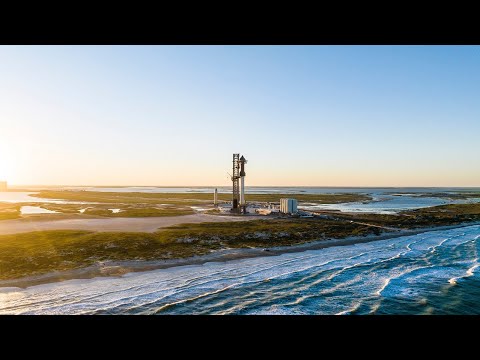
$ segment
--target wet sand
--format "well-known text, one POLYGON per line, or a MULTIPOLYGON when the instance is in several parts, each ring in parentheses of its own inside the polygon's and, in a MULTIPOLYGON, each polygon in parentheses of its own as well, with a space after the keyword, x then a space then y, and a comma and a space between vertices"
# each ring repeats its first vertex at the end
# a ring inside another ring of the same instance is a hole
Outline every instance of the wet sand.
POLYGON ((175 259, 146 261, 141 260, 137 261, 106 261, 84 268, 65 271, 56 271, 41 275, 0 281, 0 288, 24 288, 37 285, 75 279, 88 279, 105 276, 120 276, 132 272, 148 271, 186 265, 198 265, 210 262, 223 262, 255 257, 270 256, 276 256, 286 253, 301 252, 309 250, 314 250, 336 246, 350 245, 405 236, 420 234, 426 232, 444 230, 476 225, 480 225, 480 222, 474 222, 448 226, 429 227, 409 230, 404 230, 386 233, 379 235, 352 237, 341 239, 328 239, 310 242, 297 245, 277 247, 272 247, 267 249, 259 248, 242 248, 218 250, 206 255, 175 259))
POLYGON ((114 231, 121 232, 154 232, 158 229, 175 225, 187 223, 220 222, 245 221, 266 218, 263 216, 228 216, 204 214, 182 215, 181 216, 167 217, 125 218, 104 218, 76 219, 40 220, 34 217, 28 217, 20 219, 0 221, 0 235, 4 235, 37 231, 56 230, 80 230, 110 232, 114 231))

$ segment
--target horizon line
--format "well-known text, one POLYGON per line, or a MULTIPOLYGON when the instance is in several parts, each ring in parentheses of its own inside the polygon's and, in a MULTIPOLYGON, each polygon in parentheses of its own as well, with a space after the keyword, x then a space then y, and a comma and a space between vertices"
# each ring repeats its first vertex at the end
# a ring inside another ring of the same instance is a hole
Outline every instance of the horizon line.
MULTIPOLYGON (((443 186, 417 186, 413 185, 405 186, 395 186, 391 185, 385 186, 384 185, 376 186, 369 185, 367 186, 349 185, 345 186, 329 185, 245 185, 246 188, 262 187, 263 188, 337 188, 480 188, 480 185, 467 186, 463 185, 443 186)), ((174 188, 202 188, 229 187, 232 185, 82 185, 60 184, 9 184, 7 183, 8 187, 51 187, 77 187, 118 188, 133 187, 174 188)))

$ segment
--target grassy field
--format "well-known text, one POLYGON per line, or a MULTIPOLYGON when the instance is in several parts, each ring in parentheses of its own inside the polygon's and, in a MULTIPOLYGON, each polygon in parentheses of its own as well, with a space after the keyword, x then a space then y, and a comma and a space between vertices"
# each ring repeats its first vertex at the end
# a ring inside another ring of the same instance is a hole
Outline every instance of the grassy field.
POLYGON ((213 196, 209 194, 198 194, 204 196, 184 196, 189 194, 170 194, 148 193, 140 193, 106 192, 84 191, 42 191, 37 194, 31 195, 38 198, 55 199, 84 202, 116 204, 159 204, 182 205, 196 205, 204 203, 206 200, 213 201, 213 196), (209 195, 208 197, 204 195, 209 195))
POLYGON ((32 215, 36 218, 40 218, 45 220, 50 219, 57 219, 64 218, 68 215, 77 215, 78 218, 85 217, 158 217, 177 216, 193 214, 196 212, 191 208, 184 205, 181 206, 168 204, 155 207, 155 204, 107 204, 109 203, 88 205, 86 204, 56 204, 32 202, 33 203, 11 204, 0 203, 0 220, 15 219, 21 217, 20 210, 21 206, 35 206, 58 212, 58 214, 38 214, 32 215), (113 213, 110 209, 121 208, 122 212, 113 213), (85 209, 83 213, 79 213, 81 209, 85 209))
POLYGON ((80 216, 85 216, 118 217, 153 217, 176 216, 193 214, 194 212, 190 207, 184 206, 166 205, 158 207, 152 207, 155 205, 149 204, 94 204, 90 205, 82 204, 34 204, 48 210, 57 211, 64 214, 77 214, 80 216), (114 209, 119 208, 123 211, 114 214, 110 209, 114 209), (82 208, 84 213, 78 213, 82 208))
POLYGON ((4 211, 0 211, 0 220, 7 220, 16 219, 20 217, 20 212, 18 211, 12 211, 8 212, 4 211))
POLYGON ((85 267, 106 260, 153 260, 181 258, 204 254, 223 248, 236 248, 286 246, 329 238, 341 238, 352 236, 378 235, 385 230, 374 227, 350 222, 357 221, 375 225, 407 229, 445 225, 452 225, 472 221, 480 221, 480 204, 456 204, 439 206, 411 211, 406 211, 398 215, 351 214, 333 214, 334 219, 315 218, 311 219, 292 218, 255 220, 244 222, 184 224, 165 228, 155 233, 96 232, 76 231, 49 231, 0 236, 0 279, 12 279, 30 275, 41 274, 56 270, 67 270, 85 267))
POLYGON ((128 208, 118 213, 114 213, 107 209, 98 209, 94 208, 85 210, 84 215, 94 215, 106 217, 160 217, 177 216, 193 214, 195 212, 190 208, 128 208))
POLYGON ((0 203, 0 220, 4 220, 15 219, 20 217, 20 206, 17 204, 4 203, 0 203))
POLYGON ((74 231, 49 231, 0 236, 0 279, 9 279, 41 274, 57 270, 69 270, 88 266, 103 260, 147 260, 180 258, 205 254, 220 248, 261 247, 298 244, 327 237, 342 237, 354 235, 366 235, 374 233, 376 229, 360 225, 324 220, 301 220, 259 220, 247 222, 189 224, 167 228, 156 233, 117 233, 74 231))
MULTIPOLYGON (((196 213, 190 206, 204 206, 213 205, 213 194, 205 193, 149 193, 133 192, 129 193, 115 192, 76 191, 45 190, 31 196, 39 198, 65 200, 70 201, 91 203, 93 204, 59 204, 43 203, 36 201, 22 205, 38 206, 48 210, 58 211, 54 218, 58 219, 67 215, 107 217, 158 217, 186 215, 196 213), (123 210, 115 214, 108 209, 117 208, 123 210), (81 209, 86 209, 83 213, 79 213, 81 209)), ((247 194, 247 200, 258 202, 278 202, 283 197, 295 197, 301 202, 307 202, 320 204, 331 203, 337 203, 372 200, 368 195, 359 194, 247 194)), ((0 204, 0 220, 14 219, 21 217, 19 205, 5 204, 0 204)), ((219 194, 220 201, 231 201, 231 194, 219 194)), ((51 219, 52 215, 36 214, 35 219, 51 219)))
MULTIPOLYGON (((73 201, 108 203, 114 204, 119 203, 127 204, 130 203, 141 203, 183 205, 196 205, 213 201, 213 194, 207 193, 145 193, 133 192, 129 193, 115 192, 73 191, 43 191, 34 195, 35 197, 53 199, 59 199, 73 201)), ((270 202, 279 202, 280 198, 287 197, 293 197, 301 202, 330 203, 337 203, 372 200, 370 196, 362 194, 263 194, 246 194, 247 201, 270 202)), ((231 194, 219 194, 219 200, 224 201, 231 201, 231 194)))

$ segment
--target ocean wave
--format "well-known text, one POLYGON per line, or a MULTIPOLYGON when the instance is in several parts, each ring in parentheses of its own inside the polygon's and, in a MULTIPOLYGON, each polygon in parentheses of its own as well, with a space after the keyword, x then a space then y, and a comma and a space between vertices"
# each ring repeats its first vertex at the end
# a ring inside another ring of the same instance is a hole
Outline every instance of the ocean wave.
POLYGON ((272 256, 177 267, 129 274, 114 278, 97 278, 85 280, 70 280, 59 283, 34 286, 26 289, 4 288, 0 290, 0 314, 119 314, 139 313, 148 314, 204 313, 209 314, 325 314, 378 313, 480 313, 478 302, 466 297, 476 293, 465 289, 473 281, 478 281, 478 241, 480 237, 479 225, 369 242, 272 256), (452 286, 461 282, 462 286, 452 286))

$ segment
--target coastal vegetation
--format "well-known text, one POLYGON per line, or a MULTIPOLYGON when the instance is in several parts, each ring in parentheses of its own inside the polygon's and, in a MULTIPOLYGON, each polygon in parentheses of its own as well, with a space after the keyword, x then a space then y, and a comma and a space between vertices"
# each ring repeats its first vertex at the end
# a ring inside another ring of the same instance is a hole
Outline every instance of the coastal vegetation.
POLYGON ((195 212, 190 208, 153 208, 128 208, 119 212, 113 212, 109 209, 87 208, 84 212, 85 215, 94 215, 106 217, 158 217, 177 216, 193 214, 195 212))
POLYGON ((206 254, 212 251, 227 248, 267 247, 298 244, 332 237, 339 238, 350 236, 365 236, 376 233, 377 229, 366 226, 330 220, 304 219, 277 219, 275 220, 256 220, 247 222, 217 223, 183 224, 163 229, 155 233, 64 231, 44 231, 0 236, 0 280, 10 279, 56 271, 68 270, 85 267, 102 261, 145 260, 156 260, 180 258, 206 254))
POLYGON ((185 206, 166 205, 155 207, 155 205, 149 204, 93 204, 89 205, 81 204, 36 204, 36 205, 48 210, 53 210, 65 214, 78 214, 82 216, 115 217, 154 217, 177 216, 193 214, 195 212, 192 208, 185 206), (118 209, 118 212, 113 212, 112 209, 118 209))
POLYGON ((20 206, 16 204, 4 203, 0 203, 0 220, 4 220, 15 219, 20 217, 20 206))
MULTIPOLYGON (((54 214, 41 214, 25 215, 30 218, 38 220, 57 219, 74 216, 79 218, 84 217, 162 217, 187 215, 195 213, 194 206, 211 208, 209 213, 216 213, 213 208, 213 195, 209 193, 190 192, 186 193, 159 193, 125 192, 73 191, 67 190, 45 190, 32 194, 32 203, 12 204, 0 204, 0 221, 22 217, 20 210, 21 206, 35 206, 58 212, 54 214), (53 199, 74 202, 62 204, 40 202, 33 198, 53 199), (118 213, 111 211, 111 209, 119 209, 118 213)), ((371 201, 371 196, 362 194, 341 193, 339 194, 248 194, 248 201, 257 202, 278 202, 283 197, 295 197, 300 203, 329 204, 362 201, 371 201)), ((219 194, 219 201, 231 201, 231 194, 219 194)))
POLYGON ((364 222, 380 226, 394 227, 401 229, 413 229, 421 227, 454 225, 474 221, 480 221, 480 203, 474 203, 470 204, 450 204, 399 212, 398 214, 373 214, 361 213, 355 214, 335 213, 335 218, 342 220, 347 220, 360 222, 364 222))
MULTIPOLYGON (((40 191, 39 193, 32 195, 38 198, 57 199, 72 201, 107 203, 145 203, 181 205, 193 205, 205 203, 211 203, 213 200, 213 194, 209 193, 198 193, 193 192, 183 193, 161 193, 127 192, 109 192, 87 191, 52 191, 40 191)), ((265 202, 279 202, 280 198, 289 197, 294 197, 300 202, 312 202, 322 204, 329 204, 350 202, 365 201, 371 200, 371 196, 363 194, 340 193, 338 194, 247 194, 248 201, 265 202)), ((218 197, 220 201, 231 201, 231 194, 227 194, 219 193, 218 197)))
MULTIPOLYGON (((338 239, 354 236, 361 237, 391 233, 401 230, 463 224, 480 220, 480 203, 472 204, 452 204, 401 212, 397 215, 383 214, 366 214, 326 213, 316 218, 268 218, 243 222, 219 222, 188 224, 183 224, 160 229, 153 233, 76 231, 72 230, 34 232, 0 236, 0 279, 4 280, 42 274, 53 271, 60 271, 82 268, 105 261, 122 261, 163 260, 190 257, 196 255, 204 255, 216 250, 234 248, 266 248, 278 246, 289 246, 310 242, 315 240, 338 239)), ((2 206, 2 210, 11 209, 7 206, 2 206)), ((145 213, 153 210, 145 207, 145 213)))

